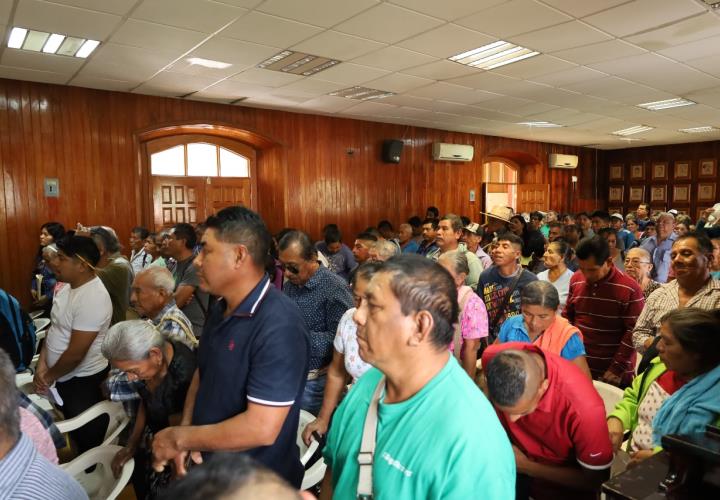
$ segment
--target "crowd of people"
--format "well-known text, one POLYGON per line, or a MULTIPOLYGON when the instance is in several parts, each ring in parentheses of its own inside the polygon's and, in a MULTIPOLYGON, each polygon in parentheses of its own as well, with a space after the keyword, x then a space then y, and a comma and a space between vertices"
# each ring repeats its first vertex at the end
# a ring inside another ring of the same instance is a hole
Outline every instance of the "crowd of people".
MULTIPOLYGON (((31 284, 33 307, 52 320, 34 370, 33 391, 52 399, 65 418, 73 418, 104 399, 121 402, 132 423, 112 464, 116 475, 132 457, 135 462, 132 483, 137 498, 200 498, 201 483, 216 480, 207 492, 267 487, 281 498, 298 498, 304 472, 296 442, 301 409, 316 417, 300 431, 306 444, 319 439, 327 472, 319 488, 319 498, 594 498, 620 453, 629 468, 660 451, 662 435, 697 432, 720 418, 720 213, 709 210, 696 223, 676 211, 653 212, 643 203, 629 214, 532 212, 519 214, 501 205, 481 214, 482 223, 432 207, 395 228, 387 219, 359 233, 348 247, 337 224, 326 224, 319 242, 302 230, 287 228, 272 236, 259 214, 243 207, 227 207, 195 227, 183 222, 156 234, 137 226, 129 234, 127 253, 112 227, 79 225, 68 231, 58 222, 44 223, 31 284), (595 384, 606 383, 625 389, 623 401, 608 416, 595 384), (235 478, 227 464, 238 464, 235 478)), ((0 352, 0 487, 26 493, 40 474, 50 478, 32 498, 85 498, 82 489, 54 465, 59 440, 52 416, 39 410, 18 390, 10 390, 11 358, 0 352)), ((70 435, 78 454, 100 445, 108 421, 99 418, 70 435)))

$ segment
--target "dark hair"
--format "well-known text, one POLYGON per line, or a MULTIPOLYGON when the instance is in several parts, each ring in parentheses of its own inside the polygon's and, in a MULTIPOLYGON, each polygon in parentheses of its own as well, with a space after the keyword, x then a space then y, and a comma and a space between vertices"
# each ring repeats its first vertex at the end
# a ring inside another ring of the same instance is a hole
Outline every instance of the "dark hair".
POLYGON ((495 403, 504 407, 510 407, 515 406, 525 393, 527 376, 525 360, 520 352, 509 350, 498 352, 485 367, 488 392, 490 399, 495 403))
POLYGON ((553 228, 558 227, 560 228, 564 231, 565 226, 560 222, 558 221, 553 221, 548 223, 548 228, 553 228))
POLYGON ((120 251, 122 247, 117 238, 113 233, 101 226, 94 226, 90 228, 90 235, 96 243, 101 243, 106 253, 113 254, 120 251))
POLYGON ((271 241, 271 236, 262 218, 255 212, 243 206, 233 206, 222 209, 218 213, 207 218, 206 222, 207 228, 215 230, 217 239, 223 242, 244 245, 257 267, 264 267, 266 258, 269 252, 271 241))
POLYGON ((436 218, 427 218, 423 220, 422 225, 429 224, 431 224, 433 229, 437 231, 439 224, 439 220, 436 218))
POLYGON ((470 224, 471 223, 471 219, 466 216, 462 215, 460 217, 463 227, 464 227, 470 224))
POLYGON ((274 240, 279 241, 286 234, 297 229, 293 228, 287 228, 287 227, 282 229, 274 235, 274 240))
POLYGON ((148 229, 144 227, 140 226, 135 226, 137 227, 132 228, 131 233, 133 234, 137 234, 139 235, 141 240, 145 240, 148 237, 149 233, 148 229))
POLYGON ((647 220, 649 221, 645 222, 644 228, 646 229, 648 227, 656 227, 656 222, 653 220, 647 220))
POLYGON ((426 210, 426 214, 429 212, 433 214, 434 214, 434 218, 438 218, 440 212, 438 208, 434 206, 429 206, 426 210))
POLYGON ((368 232, 361 232, 356 236, 356 240, 360 240, 371 241, 375 242, 379 240, 378 239, 376 235, 372 233, 368 232))
POLYGON ((550 309, 554 311, 558 308, 560 301, 558 291, 553 284, 547 281, 535 280, 524 286, 521 290, 521 305, 535 305, 550 309))
POLYGON ((712 369, 720 363, 720 309, 706 310, 694 307, 687 307, 680 309, 675 309, 665 314, 661 319, 661 323, 667 323, 673 335, 684 349, 698 355, 700 359, 700 369, 703 373, 712 369))
POLYGON ((41 226, 41 230, 44 229, 53 237, 53 241, 57 241, 62 238, 65 234, 65 228, 61 223, 57 222, 46 222, 41 226))
POLYGON ((580 229, 578 225, 576 224, 567 224, 569 225, 564 225, 564 231, 567 232, 568 230, 571 231, 580 232, 580 229))
POLYGON ((519 246, 522 251, 524 244, 522 238, 509 231, 507 231, 502 233, 497 236, 497 242, 507 241, 514 245, 519 246))
POLYGON ((587 212, 583 211, 576 213, 575 219, 577 219, 581 217, 582 216, 586 216, 584 217, 590 218, 589 214, 587 212))
POLYGON ((610 215, 607 211, 601 210, 596 210, 591 214, 590 218, 596 218, 596 217, 601 219, 604 221, 609 223, 611 219, 610 215))
POLYGON ((185 248, 192 250, 196 246, 197 242, 197 236, 195 230, 191 224, 185 223, 177 223, 173 228, 173 233, 176 239, 181 240, 179 239, 185 240, 185 248))
POLYGON ((400 303, 402 313, 407 316, 415 312, 424 310, 430 313, 434 321, 434 326, 430 336, 432 344, 439 349, 447 349, 447 345, 452 341, 453 333, 453 324, 457 321, 459 313, 456 286, 449 272, 437 263, 420 255, 406 254, 390 258, 378 272, 389 273, 391 290, 400 303))
POLYGON ((372 234, 376 236, 376 238, 380 239, 382 236, 378 229, 375 227, 371 226, 367 228, 366 228, 364 232, 372 234))
POLYGON ((440 221, 446 220, 450 222, 452 227, 453 231, 463 231, 464 226, 460 217, 452 213, 448 213, 443 216, 440 221))
POLYGON ((617 231, 611 227, 603 227, 605 228, 601 228, 598 232, 598 235, 603 237, 606 238, 610 235, 615 235, 617 239, 617 231))
POLYGON ((378 223, 377 228, 379 230, 384 230, 384 229, 392 231, 393 227, 389 220, 382 220, 378 223))
POLYGON ((73 236, 67 236, 56 242, 57 248, 69 257, 75 257, 80 256, 93 266, 97 265, 100 259, 100 252, 94 240, 89 237, 71 235, 73 236))
POLYGON ((516 220, 520 221, 523 227, 523 234, 526 232, 527 228, 527 222, 522 215, 517 214, 512 216, 509 220, 511 221, 516 219, 516 220))
POLYGON ((340 231, 337 225, 333 224, 330 224, 325 227, 323 232, 324 238, 324 242, 328 245, 335 243, 342 243, 342 236, 340 231))
POLYGON ((350 282, 351 287, 354 287, 358 279, 362 279, 366 281, 370 279, 377 271, 381 269, 384 263, 377 261, 368 261, 358 266, 354 273, 352 275, 350 282))
POLYGON ((711 239, 703 232, 697 231, 689 232, 682 236, 678 236, 673 244, 677 244, 678 242, 683 241, 687 239, 696 239, 697 246, 701 253, 707 254, 713 252, 713 247, 711 239))
POLYGON ((576 255, 579 260, 586 260, 593 256, 597 265, 601 265, 610 257, 610 250, 607 241, 599 235, 596 235, 591 238, 586 238, 580 242, 576 250, 576 255))
POLYGON ((530 219, 538 219, 542 221, 545 217, 541 212, 537 211, 533 211, 529 213, 530 219))
POLYGON ((559 248, 559 252, 562 256, 564 260, 569 258, 571 252, 571 248, 565 239, 559 238, 548 244, 548 248, 551 245, 557 245, 559 248))
POLYGON ((218 500, 226 498, 269 498, 268 494, 279 500, 300 500, 300 494, 275 473, 260 464, 246 454, 226 453, 214 453, 212 457, 200 467, 192 467, 184 478, 172 482, 159 496, 160 500, 218 500))
POLYGON ((414 228, 418 228, 422 226, 423 222, 421 218, 417 216, 411 216, 407 221, 407 223, 411 225, 414 228))
POLYGON ((278 243, 278 250, 281 252, 287 250, 290 246, 294 245, 298 246, 300 257, 307 261, 314 261, 318 259, 317 251, 309 235, 303 231, 295 230, 284 235, 278 243))

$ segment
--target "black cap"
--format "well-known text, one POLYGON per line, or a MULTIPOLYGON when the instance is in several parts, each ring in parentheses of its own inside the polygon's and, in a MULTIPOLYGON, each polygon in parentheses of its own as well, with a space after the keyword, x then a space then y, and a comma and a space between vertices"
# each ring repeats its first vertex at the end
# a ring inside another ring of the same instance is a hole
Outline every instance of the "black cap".
POLYGON ((56 244, 59 250, 70 257, 80 257, 93 266, 96 266, 100 259, 100 253, 93 239, 89 237, 72 235, 61 239, 56 244))

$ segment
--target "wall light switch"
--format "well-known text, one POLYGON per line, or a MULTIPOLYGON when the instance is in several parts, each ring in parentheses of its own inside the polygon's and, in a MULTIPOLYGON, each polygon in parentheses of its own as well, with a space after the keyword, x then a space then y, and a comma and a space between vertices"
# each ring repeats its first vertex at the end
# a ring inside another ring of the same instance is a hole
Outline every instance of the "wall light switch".
POLYGON ((577 176, 572 176, 571 179, 573 183, 576 183, 578 180, 577 176))
POLYGON ((59 197, 59 179, 55 178, 44 178, 44 192, 46 197, 59 197))

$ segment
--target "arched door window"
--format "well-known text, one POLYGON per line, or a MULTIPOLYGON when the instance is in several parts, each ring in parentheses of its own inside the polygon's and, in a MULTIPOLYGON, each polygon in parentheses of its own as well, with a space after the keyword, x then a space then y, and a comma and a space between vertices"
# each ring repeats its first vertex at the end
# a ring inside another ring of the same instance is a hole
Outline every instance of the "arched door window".
POLYGON ((517 167, 511 164, 498 160, 487 161, 483 165, 483 197, 484 211, 489 212, 494 206, 506 206, 517 210, 518 174, 517 167))

